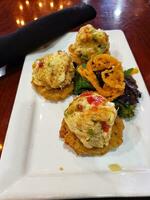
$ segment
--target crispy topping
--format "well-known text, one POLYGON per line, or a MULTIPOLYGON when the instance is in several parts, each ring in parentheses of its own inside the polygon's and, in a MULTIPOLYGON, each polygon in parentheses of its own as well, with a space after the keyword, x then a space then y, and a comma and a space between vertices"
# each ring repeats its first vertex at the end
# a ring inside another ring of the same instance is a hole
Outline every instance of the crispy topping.
POLYGON ((83 68, 81 64, 77 69, 81 76, 85 78, 90 82, 100 95, 104 96, 105 97, 110 101, 114 100, 114 99, 123 94, 125 86, 123 69, 122 68, 121 64, 118 60, 111 56, 107 54, 100 54, 102 55, 97 55, 92 57, 88 62, 86 66, 86 68, 83 68), (96 75, 95 73, 98 71, 102 71, 101 73, 101 77, 104 84, 103 85, 103 86, 100 85, 96 75))

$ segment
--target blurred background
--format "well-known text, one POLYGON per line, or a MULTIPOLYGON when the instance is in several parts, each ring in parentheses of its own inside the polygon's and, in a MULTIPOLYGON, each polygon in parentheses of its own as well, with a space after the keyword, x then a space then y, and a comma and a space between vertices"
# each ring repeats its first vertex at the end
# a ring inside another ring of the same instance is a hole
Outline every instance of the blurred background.
POLYGON ((40 17, 43 16, 47 15, 56 11, 59 10, 63 9, 63 8, 71 6, 80 2, 81 1, 63 0, 6 0, 1 0, 0 3, 0 7, 3 7, 3 11, 1 12, 0 13, 0 18, 3 19, 0 23, 3 27, 4 28, 1 27, 0 33, 3 34, 16 30, 16 28, 24 26, 26 24, 31 21, 36 20, 40 17), (5 20, 5 26, 3 23, 5 20))
POLYGON ((2 8, 0 12, 0 35, 16 30, 16 28, 21 27, 25 25, 29 22, 33 20, 37 20, 39 17, 44 16, 64 8, 72 6, 81 2, 87 3, 92 5, 97 11, 97 16, 93 23, 97 26, 100 25, 104 29, 125 29, 130 26, 135 22, 137 26, 140 24, 140 20, 144 25, 147 25, 145 20, 143 20, 144 15, 146 15, 150 8, 150 0, 0 0, 0 8, 2 8), (139 23, 136 22, 140 19, 139 23))

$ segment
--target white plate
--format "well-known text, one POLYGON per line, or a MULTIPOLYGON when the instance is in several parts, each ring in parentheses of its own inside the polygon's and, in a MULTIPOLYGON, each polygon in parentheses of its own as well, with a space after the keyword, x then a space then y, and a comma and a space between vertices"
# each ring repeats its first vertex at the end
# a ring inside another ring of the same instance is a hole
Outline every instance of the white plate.
MULTIPOLYGON (((59 130, 64 110, 72 99, 71 96, 63 102, 55 103, 51 103, 38 96, 32 88, 30 83, 31 79, 31 67, 34 60, 46 53, 66 49, 68 45, 74 41, 75 37, 75 33, 68 33, 51 44, 47 49, 41 50, 31 54, 26 57, 16 97, 8 129, 4 147, 0 163, 0 199, 26 199, 67 198, 117 196, 143 196, 150 195, 150 145, 149 124, 150 102, 149 96, 140 73, 135 76, 141 92, 142 90, 142 98, 138 107, 136 117, 132 120, 125 123, 124 138, 123 144, 115 151, 110 152, 102 157, 81 157, 77 156, 66 148, 59 137, 59 130), (108 167, 111 163, 116 163, 122 166, 122 171, 115 173, 110 171, 108 167)), ((118 30, 108 31, 110 37, 111 49, 111 53, 121 61, 125 69, 137 66, 137 65, 122 31, 118 30)))

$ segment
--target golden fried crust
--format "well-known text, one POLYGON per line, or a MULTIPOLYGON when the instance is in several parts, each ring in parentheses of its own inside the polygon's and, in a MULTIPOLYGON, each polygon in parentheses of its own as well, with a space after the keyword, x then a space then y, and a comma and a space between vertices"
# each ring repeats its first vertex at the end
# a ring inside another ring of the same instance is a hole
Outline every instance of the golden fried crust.
MULTIPOLYGON (((71 50, 71 44, 69 47, 69 52, 72 59, 74 63, 78 64, 76 65, 81 65, 82 63, 86 63, 82 61, 81 57, 76 54, 75 53, 75 52, 71 50)), ((110 54, 109 50, 106 49, 103 53, 104 54, 110 54)), ((91 56, 98 55, 96 53, 91 56)), ((90 58, 89 57, 89 59, 90 59, 90 58)))
POLYGON ((53 101, 57 101, 65 99, 65 98, 71 94, 72 94, 74 87, 73 83, 72 83, 61 89, 48 89, 44 86, 38 86, 32 82, 33 87, 34 87, 38 94, 39 94, 45 98, 45 99, 53 101))
POLYGON ((113 126, 112 131, 112 135, 110 140, 109 145, 103 148, 95 148, 89 149, 85 147, 75 135, 74 133, 70 131, 67 125, 63 119, 60 131, 60 137, 64 139, 65 144, 69 145, 78 155, 87 156, 93 156, 106 154, 109 151, 120 146, 122 144, 123 140, 123 132, 124 126, 123 121, 121 118, 117 117, 113 126))

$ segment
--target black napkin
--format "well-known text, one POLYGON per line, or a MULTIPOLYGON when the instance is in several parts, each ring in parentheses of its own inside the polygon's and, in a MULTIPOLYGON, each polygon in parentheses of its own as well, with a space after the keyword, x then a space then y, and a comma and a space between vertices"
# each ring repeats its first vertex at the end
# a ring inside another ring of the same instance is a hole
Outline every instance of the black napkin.
POLYGON ((12 33, 5 36, 1 36, 0 39, 0 67, 13 61, 25 55, 56 37, 57 37, 89 20, 93 19, 96 15, 96 13, 95 9, 91 6, 83 3, 69 8, 67 8, 57 12, 41 18, 35 21, 31 22, 25 26, 12 33))

